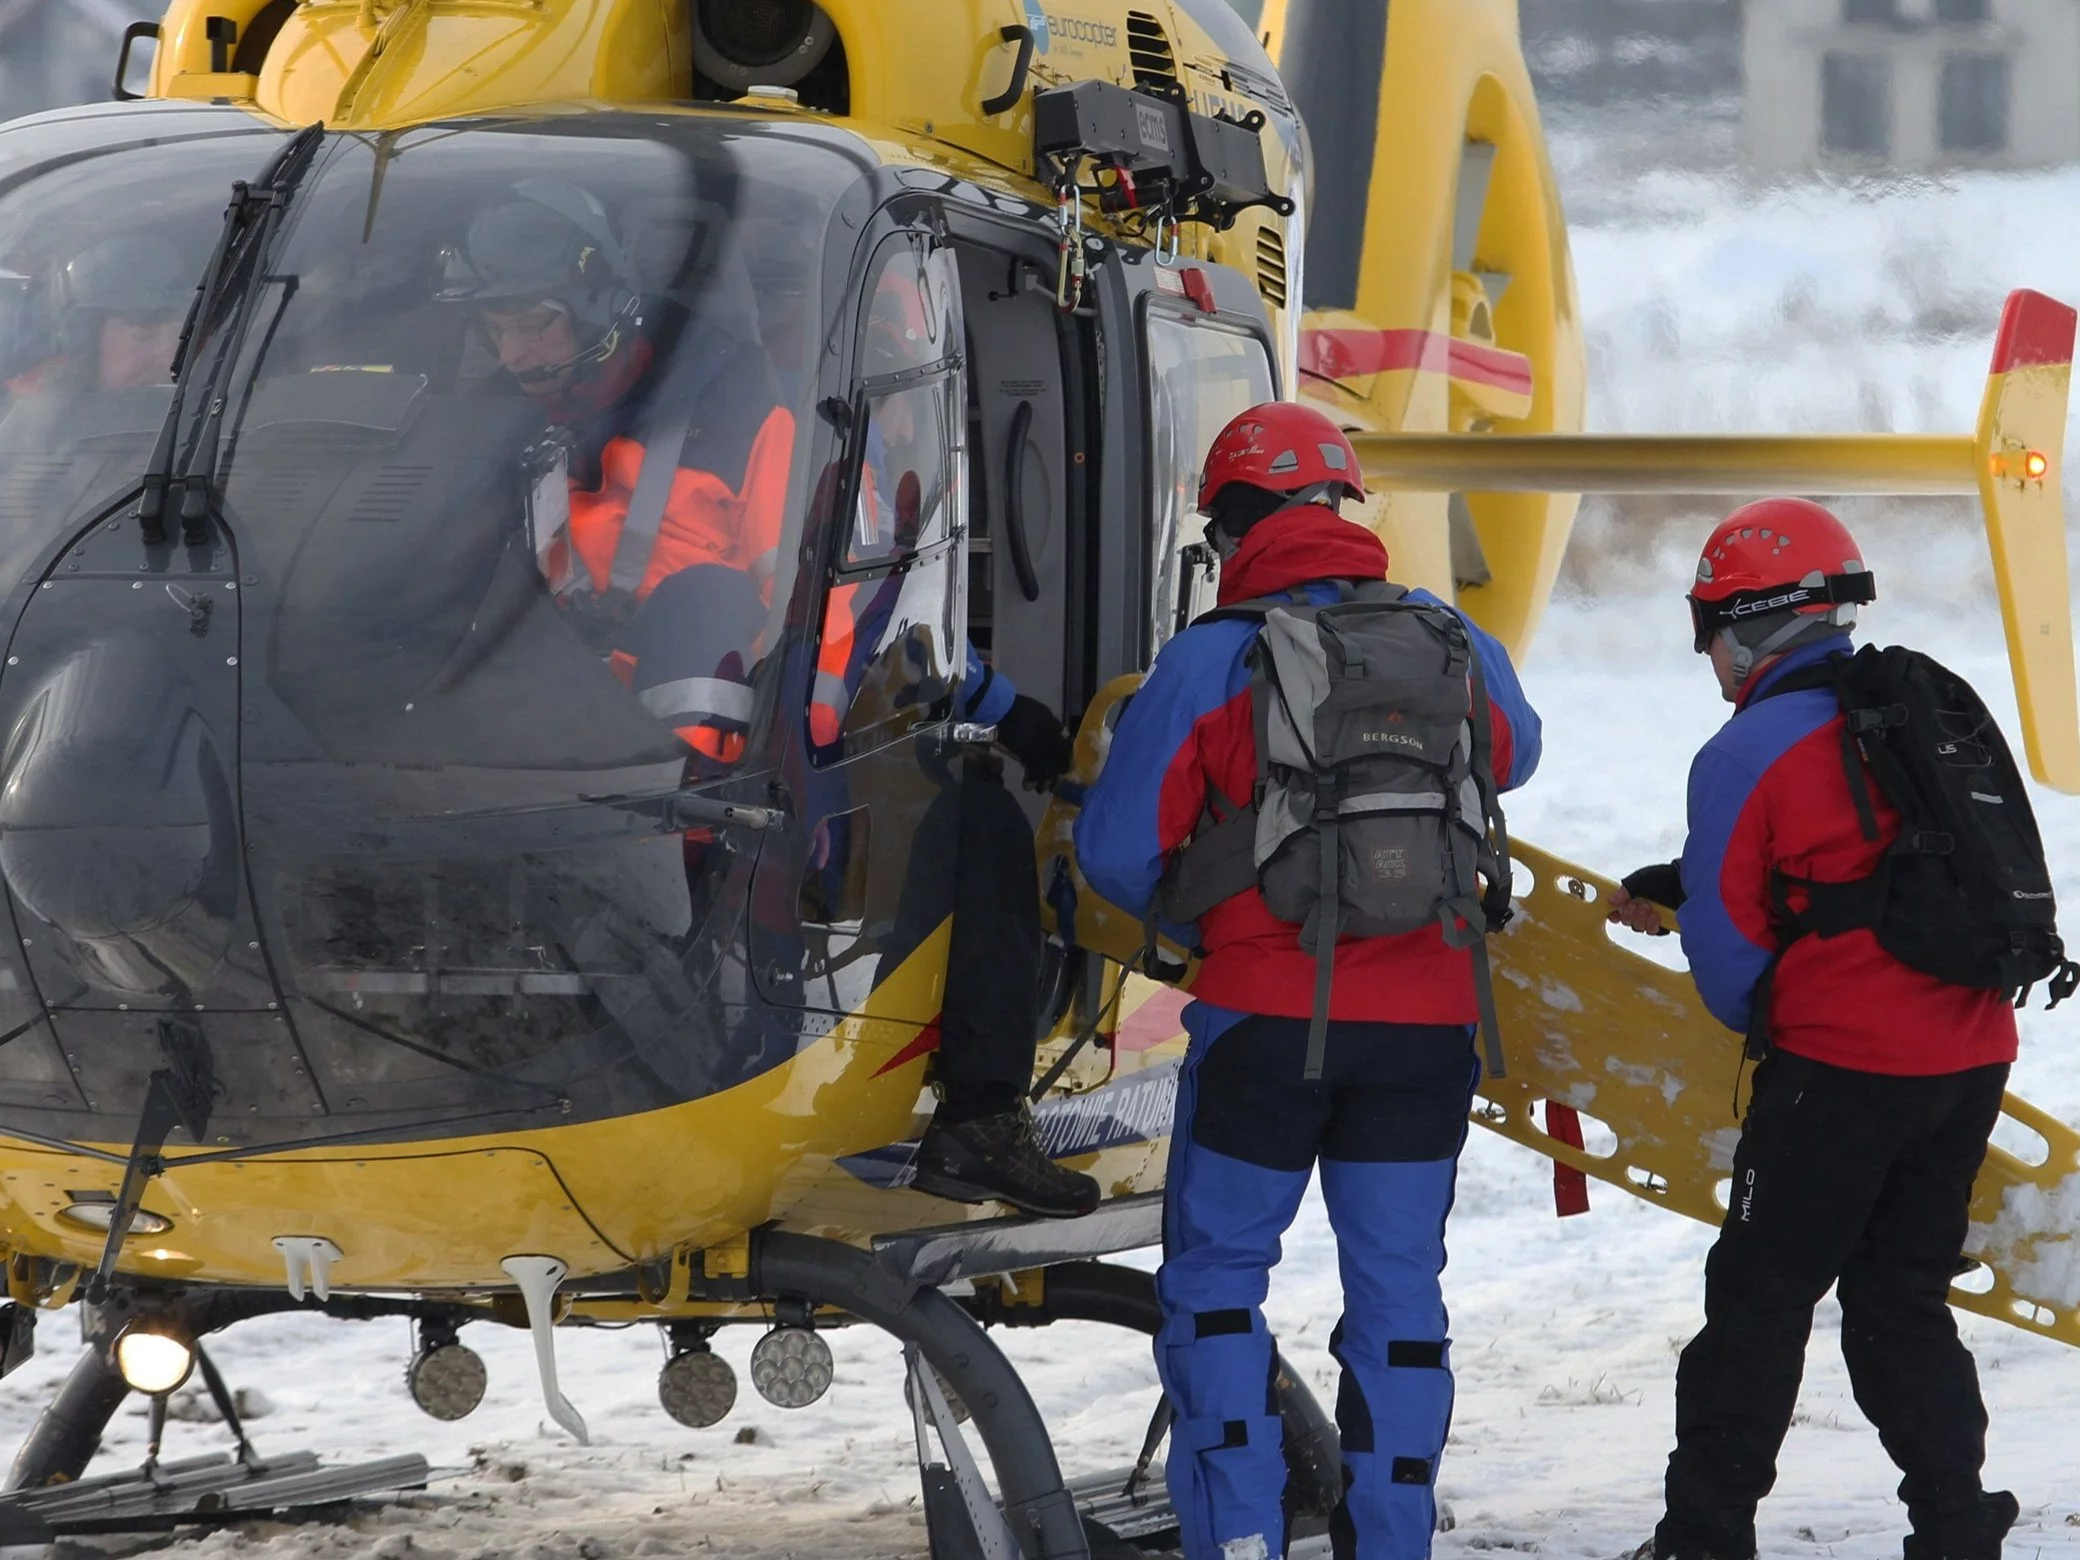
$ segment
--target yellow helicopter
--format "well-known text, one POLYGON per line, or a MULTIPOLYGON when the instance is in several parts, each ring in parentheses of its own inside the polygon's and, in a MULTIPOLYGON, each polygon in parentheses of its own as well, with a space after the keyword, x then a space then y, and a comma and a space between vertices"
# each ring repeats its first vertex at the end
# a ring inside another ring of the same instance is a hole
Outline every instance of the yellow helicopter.
MULTIPOLYGON (((0 546, 8 638, 0 682, 0 1236, 9 1278, 0 1370, 26 1357, 38 1313, 83 1304, 90 1349, 21 1450, 0 1525, 274 1509, 423 1479, 414 1459, 334 1472, 250 1454, 84 1479, 101 1428, 133 1389, 165 1408, 215 1330, 278 1309, 415 1317, 414 1399, 444 1419, 474 1408, 485 1377, 456 1332, 477 1319, 531 1327, 551 1416, 586 1434, 556 1375, 555 1327, 649 1321, 673 1341, 659 1391, 684 1423, 718 1422, 737 1388, 707 1339, 722 1324, 762 1326, 753 1380, 778 1403, 809 1403, 830 1383, 819 1326, 861 1319, 906 1340, 921 1443, 935 1434, 951 1494, 932 1514, 1045 1557, 1087 1553, 1080 1513, 1029 1398, 982 1326, 1086 1318, 1154 1330, 1147 1279, 1094 1259, 1157 1241, 1183 997, 1144 969, 1141 923, 1089 894, 1067 845, 1077 786, 1032 802, 1053 948, 1036 1112, 1047 1149, 1102 1183, 1099 1212, 1056 1224, 934 1201, 908 1188, 947 969, 947 764, 989 736, 953 719, 964 632, 1024 689, 1080 720, 1079 777, 1096 773, 1109 720, 1158 645, 1212 599, 1213 566, 1189 517, 1199 455, 1233 412, 1275 395, 1310 395, 1355 430, 1398 577, 1455 597, 1514 650, 1531 641, 1583 490, 1975 492, 1984 500, 2032 767, 2050 785, 2080 789, 2059 473, 2073 313, 2032 294, 2011 301, 1979 430, 1956 438, 1620 440, 1582 435, 1583 359, 1564 226, 1509 0, 1144 1, 938 0, 179 0, 125 40, 112 103, 0 126, 0 546), (643 348, 615 415, 690 438, 680 406, 711 390, 754 425, 742 477, 682 495, 737 596, 687 608, 688 632, 741 620, 742 663, 720 745, 703 748, 589 636, 569 582, 628 562, 583 546, 541 396, 518 393, 457 276, 474 217, 518 193, 585 232, 591 335, 643 348), (175 302, 154 318, 95 304, 87 257, 175 302), (950 1417, 953 1398, 975 1417, 1004 1505, 989 1505, 950 1417), (851 635, 865 672, 834 690, 829 649, 851 635), (877 483, 895 494, 893 532, 861 522, 877 483), (179 350, 175 383, 130 365, 179 350)), ((1522 915, 1496 949, 1511 1071, 1486 1083, 1475 1117, 1581 1172, 1711 1220, 1734 1054, 1680 978, 1605 937, 1597 878, 1529 849, 1522 915), (1618 1147, 1592 1156, 1571 1123, 1592 1106, 1618 1147)), ((2066 1237, 2002 1213, 2061 1176, 2080 1138, 2012 1101, 2053 1150, 2036 1170, 1995 1151, 1980 1190, 1990 1288, 1959 1301, 2077 1343, 2080 1314, 2028 1280, 2037 1243, 2066 1237)), ((1339 1493, 1333 1432, 1301 1383, 1281 1381, 1296 1502, 1320 1516, 1339 1493)))

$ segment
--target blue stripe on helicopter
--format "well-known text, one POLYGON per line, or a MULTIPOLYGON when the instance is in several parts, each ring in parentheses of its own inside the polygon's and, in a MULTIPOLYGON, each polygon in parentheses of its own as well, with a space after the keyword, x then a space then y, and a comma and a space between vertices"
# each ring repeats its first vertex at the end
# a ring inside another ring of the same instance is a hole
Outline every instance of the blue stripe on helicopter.
MULTIPOLYGON (((1179 1061, 1171 1061, 1132 1074, 1082 1095, 1050 1097, 1034 1108, 1035 1125, 1046 1153, 1053 1159, 1065 1159, 1109 1149, 1160 1140, 1171 1132, 1175 1113, 1179 1061)), ((919 1142, 913 1140, 838 1159, 840 1166, 868 1185, 884 1189, 899 1189, 910 1185, 919 1142)))

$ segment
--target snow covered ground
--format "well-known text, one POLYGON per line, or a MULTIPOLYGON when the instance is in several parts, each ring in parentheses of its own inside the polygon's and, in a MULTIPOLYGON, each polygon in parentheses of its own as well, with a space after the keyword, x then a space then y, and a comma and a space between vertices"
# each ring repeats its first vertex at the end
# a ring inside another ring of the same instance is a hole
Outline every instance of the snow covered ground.
MULTIPOLYGON (((342 1527, 235 1531, 167 1546, 178 1557, 607 1560, 656 1555, 892 1557, 924 1553, 895 1346, 864 1330, 837 1335, 837 1385, 813 1410, 768 1409, 748 1389, 749 1331, 719 1343, 748 1381, 733 1418, 701 1433, 672 1424, 654 1398, 659 1346, 651 1330, 568 1336, 564 1382, 600 1438, 581 1450, 545 1423, 524 1334, 473 1328, 493 1375, 487 1404, 464 1425, 440 1426, 410 1408, 401 1379, 411 1340, 404 1322, 343 1326, 282 1317, 230 1332, 215 1349, 233 1384, 262 1391, 274 1408, 251 1426, 263 1448, 310 1445, 335 1459, 417 1449, 460 1472, 413 1501, 342 1527)), ((2013 284, 2080 298, 2080 172, 1900 186, 1742 190, 1674 174, 1579 198, 1575 246, 1595 366, 1594 424, 1605 428, 1963 429, 1971 424, 2000 297, 2013 284)), ((1644 1538, 1656 1517, 1677 1350, 1696 1327, 1707 1230, 1598 1186, 1589 1217, 1554 1220, 1545 1160, 1479 1133, 1465 1156, 1448 1270, 1460 1404, 1439 1491, 1455 1522, 1437 1543, 1442 1557, 1507 1549, 1606 1560, 1644 1538)), ((1572 577, 1597 588, 1556 602, 1525 673, 1548 726, 1545 769, 1512 810, 1519 834, 1605 872, 1668 857, 1679 843, 1684 765, 1720 717, 1680 604, 1702 519, 1651 530, 1638 510, 1592 514, 1572 577)), ((1895 1477, 1850 1398, 1829 1303, 1821 1309, 1799 1414, 1761 1530, 1770 1556, 1865 1560, 1899 1553, 1895 1477)), ((1989 1480, 2015 1488, 2025 1508, 2009 1554, 2080 1556, 2080 1489, 2074 1482, 2080 1353, 1967 1316, 1993 1419, 1989 1480)), ((1973 676, 1998 707, 2008 685, 1982 547, 1952 508, 1868 503, 1851 508, 1886 597, 1866 622, 1878 636, 1915 641, 1973 676)), ((1073 1471, 1131 1461, 1154 1401, 1154 1371, 1141 1344, 1116 1332, 1067 1326, 1007 1337, 1073 1471)), ((1334 1395, 1326 1343, 1338 1309, 1333 1250, 1318 1203, 1311 1203, 1291 1235, 1269 1309, 1287 1352, 1327 1401, 1334 1395)), ((2017 1088, 2064 1119, 2080 1121, 2080 1070, 2070 1063, 2074 1016, 2030 1014, 2017 1088)), ((57 1321, 37 1361, 0 1385, 0 1447, 12 1446, 71 1359, 57 1321)), ((2068 905, 2080 907, 2080 801, 2043 796, 2040 811, 2068 905)), ((144 1440, 141 1410, 116 1422, 109 1460, 136 1460, 144 1440)), ((211 1426, 176 1425, 172 1456, 217 1444, 211 1426)))

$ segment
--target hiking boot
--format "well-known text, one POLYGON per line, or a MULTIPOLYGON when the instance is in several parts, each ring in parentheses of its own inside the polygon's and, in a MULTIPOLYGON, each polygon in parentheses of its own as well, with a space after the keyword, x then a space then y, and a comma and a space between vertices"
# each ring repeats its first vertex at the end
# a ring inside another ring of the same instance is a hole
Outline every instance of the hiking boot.
POLYGON ((2003 1539, 2019 1516, 2019 1501, 2010 1491, 1980 1493, 1975 1504, 1959 1511, 1927 1515, 1916 1519, 1916 1530, 1903 1540, 1904 1560, 2000 1560, 2003 1539))
POLYGON ((1045 1155, 1029 1111, 1023 1107, 948 1125, 935 1118, 919 1147, 913 1185, 930 1195, 965 1203, 1004 1202, 1033 1215, 1061 1218, 1082 1216, 1096 1209, 1102 1195, 1094 1178, 1058 1165, 1045 1155))

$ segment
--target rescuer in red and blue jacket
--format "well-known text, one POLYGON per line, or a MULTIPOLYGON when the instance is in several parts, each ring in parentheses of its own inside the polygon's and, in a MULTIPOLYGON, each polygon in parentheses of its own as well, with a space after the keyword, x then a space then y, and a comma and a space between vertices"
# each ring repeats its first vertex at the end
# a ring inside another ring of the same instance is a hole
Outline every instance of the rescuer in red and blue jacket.
MULTIPOLYGON (((1283 1462, 1270 1337, 1261 1310, 1271 1270, 1317 1161, 1344 1277, 1345 1311, 1330 1344, 1344 1371, 1337 1408, 1348 1491, 1331 1524, 1338 1557, 1421 1560, 1435 1526, 1433 1486, 1453 1401, 1441 1284, 1445 1224, 1478 1068, 1472 1039, 1478 1008, 1470 951, 1446 947, 1440 930, 1338 942, 1323 1078, 1303 1080, 1317 961, 1254 888, 1211 909, 1187 938, 1201 950, 1168 1175, 1157 1366, 1176 1416, 1167 1476, 1190 1560, 1275 1560, 1284 1553, 1283 1462)), ((1119 906, 1146 912, 1170 861, 1199 826, 1213 797, 1248 797, 1258 770, 1247 659, 1259 628, 1253 621, 1218 620, 1190 626, 1166 645, 1118 724, 1103 774, 1088 793, 1074 832, 1078 861, 1092 887, 1119 906)), ((1364 497, 1355 455, 1338 426, 1311 408, 1276 402, 1241 414, 1212 445, 1199 501, 1221 561, 1222 604, 1288 592, 1333 601, 1336 581, 1383 580, 1388 553, 1373 532, 1338 517, 1341 500, 1364 497)), ((1501 645, 1469 622, 1492 708, 1494 775, 1503 789, 1527 780, 1539 758, 1540 728, 1501 645)))
MULTIPOLYGON (((1767 1043, 1734 1159, 1730 1207, 1706 1268, 1705 1327, 1682 1354, 1676 1385, 1677 1444, 1666 1475, 1666 1515, 1639 1560, 1747 1560, 1756 1553, 1755 1509, 1774 1481, 1777 1452, 1791 1421, 1815 1305, 1834 1284, 1842 1311, 1842 1350, 1857 1400, 1904 1476, 1899 1490, 1912 1522, 1906 1560, 1996 1560, 2018 1507, 2013 1495, 1981 1489, 1987 1420, 1971 1355, 1958 1338, 1946 1298, 1966 1240, 1970 1195, 2018 1048, 2014 1014, 2003 994, 1947 984, 1893 959, 1869 929, 1784 939, 1773 882, 1847 883, 1872 874, 1899 833, 1900 817, 1865 775, 1876 827, 1867 838, 1845 766, 1843 719, 1832 687, 1815 685, 1811 670, 1850 652, 1856 605, 1875 596, 1854 539, 1830 511, 1801 499, 1769 499, 1735 510, 1706 542, 1691 597, 1696 643, 1736 712, 1697 756, 1689 777, 1689 832, 1681 861, 1632 873, 1612 902, 1612 918, 1643 932, 1662 931, 1656 904, 1680 908, 1682 943, 1703 1002, 1727 1028, 1767 1043)), ((1790 912, 1804 908, 1801 890, 1788 888, 1790 912)))

